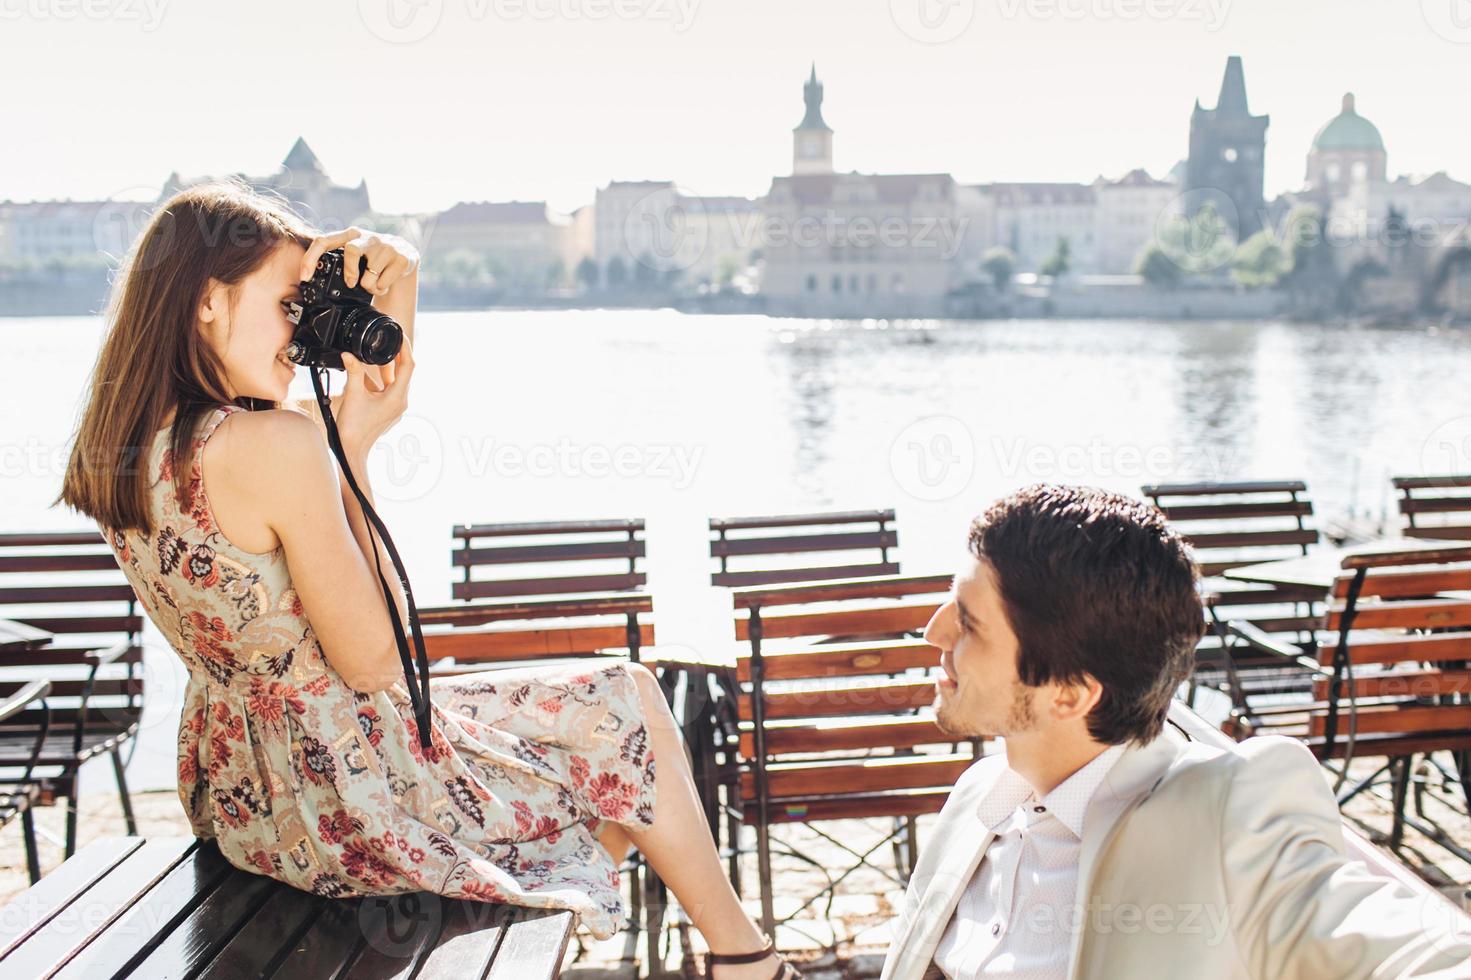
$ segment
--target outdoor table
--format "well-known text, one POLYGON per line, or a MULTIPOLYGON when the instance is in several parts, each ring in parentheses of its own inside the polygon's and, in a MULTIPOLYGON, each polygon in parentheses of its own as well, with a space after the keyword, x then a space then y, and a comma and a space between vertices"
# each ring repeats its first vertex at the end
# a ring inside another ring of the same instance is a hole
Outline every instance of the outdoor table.
POLYGON ((1467 542, 1423 539, 1382 539, 1345 547, 1320 547, 1305 556, 1249 565, 1227 570, 1221 573, 1224 578, 1240 581, 1316 590, 1326 595, 1339 575, 1343 574, 1342 561, 1348 556, 1394 552, 1428 551, 1467 546, 1467 542))

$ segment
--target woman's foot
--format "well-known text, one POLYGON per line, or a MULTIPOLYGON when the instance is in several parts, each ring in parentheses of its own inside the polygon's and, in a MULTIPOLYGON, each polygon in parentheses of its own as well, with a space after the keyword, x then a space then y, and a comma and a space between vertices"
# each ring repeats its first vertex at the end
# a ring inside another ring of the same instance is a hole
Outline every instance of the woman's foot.
POLYGON ((776 952, 774 944, 768 940, 762 949, 739 954, 711 953, 708 959, 707 977, 711 980, 800 980, 801 975, 776 952))

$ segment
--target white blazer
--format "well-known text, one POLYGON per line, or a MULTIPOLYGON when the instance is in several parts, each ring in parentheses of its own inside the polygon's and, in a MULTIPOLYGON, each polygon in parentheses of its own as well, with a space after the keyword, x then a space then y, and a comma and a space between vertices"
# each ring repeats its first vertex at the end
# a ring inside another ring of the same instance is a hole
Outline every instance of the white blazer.
MULTIPOLYGON (((1399 882, 1374 875, 1363 862, 1347 857, 1340 816, 1319 765, 1305 746, 1284 737, 1259 737, 1225 749, 1190 740, 1170 726, 1148 746, 1126 748, 1088 805, 1080 850, 1077 901, 1083 927, 1059 930, 1059 941, 1069 943, 1069 980, 1145 980, 1186 977, 1195 980, 1421 977, 1471 979, 1471 931, 1466 918, 1438 895, 1418 895, 1399 882)), ((958 781, 923 849, 897 919, 880 980, 918 980, 942 976, 932 962, 937 945, 993 837, 975 811, 1005 766, 1004 754, 979 759, 958 781)))

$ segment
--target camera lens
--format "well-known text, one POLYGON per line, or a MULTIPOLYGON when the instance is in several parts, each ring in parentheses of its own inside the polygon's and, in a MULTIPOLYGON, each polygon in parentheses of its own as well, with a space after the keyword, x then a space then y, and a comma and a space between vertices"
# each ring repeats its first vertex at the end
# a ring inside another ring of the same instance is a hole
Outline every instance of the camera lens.
POLYGON ((385 364, 394 360, 402 345, 403 334, 400 325, 390 317, 378 312, 370 307, 360 307, 349 313, 343 325, 342 338, 343 344, 342 348, 367 364, 385 364))

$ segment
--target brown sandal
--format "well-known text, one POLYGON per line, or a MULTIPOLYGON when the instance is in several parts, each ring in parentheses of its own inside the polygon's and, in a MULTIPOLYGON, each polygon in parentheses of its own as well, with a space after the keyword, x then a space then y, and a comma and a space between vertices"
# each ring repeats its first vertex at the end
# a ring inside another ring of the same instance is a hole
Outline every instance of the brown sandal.
POLYGON ((769 980, 802 980, 802 975, 776 951, 774 940, 768 938, 765 947, 757 952, 744 954, 720 954, 710 953, 707 957, 707 978, 713 977, 713 967, 717 965, 738 965, 756 963, 774 954, 781 960, 776 971, 769 980))

